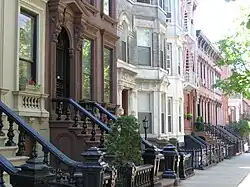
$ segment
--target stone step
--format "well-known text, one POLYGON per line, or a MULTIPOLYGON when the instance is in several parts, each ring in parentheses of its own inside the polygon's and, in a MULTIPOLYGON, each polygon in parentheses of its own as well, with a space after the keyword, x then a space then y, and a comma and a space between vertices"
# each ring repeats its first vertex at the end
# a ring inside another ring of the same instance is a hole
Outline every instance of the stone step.
POLYGON ((3 136, 0 136, 0 147, 1 147, 5 146, 5 142, 7 138, 3 136))
POLYGON ((16 155, 16 151, 17 153, 18 146, 8 146, 4 147, 0 147, 0 154, 7 158, 11 157, 15 157, 16 155))

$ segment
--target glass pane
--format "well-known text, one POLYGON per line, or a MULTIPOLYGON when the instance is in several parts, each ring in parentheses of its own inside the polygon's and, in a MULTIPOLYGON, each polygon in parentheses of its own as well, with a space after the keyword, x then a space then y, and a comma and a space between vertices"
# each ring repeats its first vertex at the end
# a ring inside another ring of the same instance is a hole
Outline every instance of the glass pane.
POLYGON ((145 116, 148 121, 148 124, 149 128, 147 129, 147 133, 152 133, 152 113, 140 112, 138 112, 138 121, 140 125, 139 130, 141 134, 144 134, 145 132, 143 125, 143 122, 142 122, 145 118, 145 116))
POLYGON ((172 98, 168 98, 168 114, 171 115, 172 113, 172 98))
POLYGON ((83 47, 82 52, 82 74, 83 72, 82 79, 82 84, 83 82, 82 88, 83 98, 91 99, 91 76, 92 72, 91 68, 92 62, 92 41, 87 39, 84 39, 83 47))
POLYGON ((127 46, 125 41, 122 41, 122 59, 125 63, 127 60, 127 46))
POLYGON ((179 116, 179 132, 183 131, 182 130, 181 124, 182 118, 183 117, 179 116))
POLYGON ((103 6, 103 10, 104 14, 109 15, 110 15, 110 6, 109 1, 111 0, 103 0, 103 4, 104 2, 103 6))
POLYGON ((161 114, 161 118, 162 126, 161 133, 165 133, 165 114, 163 113, 161 114))
POLYGON ((146 66, 150 66, 151 64, 151 48, 149 47, 144 47, 138 46, 138 64, 141 65, 146 66))
POLYGON ((112 50, 107 48, 104 48, 104 100, 105 102, 109 102, 111 101, 110 99, 111 89, 110 91, 111 87, 110 89, 111 84, 110 79, 111 81, 111 70, 110 66, 111 68, 112 58, 112 50))
POLYGON ((172 116, 168 116, 168 132, 172 132, 172 116))
POLYGON ((151 47, 152 45, 152 30, 150 29, 142 28, 138 28, 137 31, 137 46, 151 47))
MULTIPOLYGON (((32 75, 31 74, 31 63, 25 61, 19 60, 19 75, 20 81, 24 80, 23 78, 30 80, 32 75)), ((21 82, 19 83, 22 84, 28 84, 23 82, 21 82)))
POLYGON ((19 15, 20 33, 19 49, 20 57, 23 58, 33 61, 33 50, 34 44, 33 37, 35 33, 34 30, 34 25, 35 21, 34 17, 31 16, 25 13, 20 12, 22 13, 19 15))
POLYGON ((110 88, 111 82, 108 80, 104 80, 104 102, 111 102, 111 98, 110 97, 111 93, 110 90, 111 92, 110 88))
POLYGON ((166 68, 164 62, 164 58, 163 51, 160 51, 160 58, 161 68, 165 69, 166 68))

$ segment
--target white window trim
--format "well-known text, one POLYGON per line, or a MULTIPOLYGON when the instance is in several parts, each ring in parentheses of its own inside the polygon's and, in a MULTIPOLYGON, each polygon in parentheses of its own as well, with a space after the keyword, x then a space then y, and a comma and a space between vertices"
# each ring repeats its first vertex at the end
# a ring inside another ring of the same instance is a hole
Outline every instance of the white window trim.
POLYGON ((164 122, 165 130, 163 133, 162 124, 162 120, 161 123, 161 134, 167 134, 168 130, 167 121, 167 94, 165 93, 161 93, 161 110, 161 114, 164 113, 164 122), (162 98, 166 99, 165 100, 165 102, 162 101, 162 98), (162 111, 162 109, 163 109, 165 110, 162 111))
POLYGON ((140 94, 140 93, 147 94, 149 94, 150 99, 149 104, 149 111, 145 110, 140 110, 140 109, 137 105, 138 109, 137 114, 138 116, 138 113, 151 113, 151 119, 152 117, 151 121, 152 133, 149 134, 154 134, 154 109, 153 111, 154 103, 154 92, 139 90, 138 89, 137 96, 141 95, 140 94))
POLYGON ((167 132, 169 133, 173 133, 173 97, 172 96, 168 96, 167 99, 167 132), (170 132, 168 127, 169 127, 168 121, 168 117, 171 116, 171 130, 170 132), (168 109, 169 101, 171 101, 171 110, 170 115, 168 109))
POLYGON ((152 60, 153 62, 153 49, 152 51, 153 45, 153 37, 152 36, 153 32, 153 28, 145 27, 137 27, 137 33, 138 35, 138 30, 147 29, 151 31, 151 46, 144 46, 138 45, 138 40, 136 41, 137 43, 137 47, 150 47, 150 57, 151 57, 150 61, 150 65, 149 66, 139 65, 137 66, 142 67, 152 67, 153 63, 152 60))
POLYGON ((172 67, 173 69, 172 65, 173 67, 172 60, 173 50, 173 46, 172 42, 167 42, 166 45, 166 55, 165 53, 166 57, 166 70, 168 70, 170 77, 172 74, 172 67), (167 66, 168 66, 168 60, 170 65, 169 69, 167 66), (169 45, 169 49, 168 51, 168 47, 169 45))
POLYGON ((183 132, 184 128, 183 130, 183 101, 181 97, 179 100, 178 106, 179 104, 178 108, 179 106, 179 115, 178 122, 178 126, 179 132, 178 130, 179 133, 183 132), (181 118, 181 129, 179 129, 179 118, 181 118))
MULTIPOLYGON (((18 26, 17 33, 17 42, 16 47, 17 45, 17 50, 16 69, 17 78, 16 83, 16 88, 18 91, 19 87, 19 38, 20 40, 19 34, 20 36, 19 22, 20 8, 24 8, 30 11, 35 14, 37 14, 36 21, 37 19, 37 32, 36 45, 37 43, 36 49, 37 47, 36 56, 36 76, 37 84, 41 85, 41 90, 43 94, 44 92, 44 78, 45 58, 45 26, 46 28, 45 21, 46 17, 45 13, 45 9, 42 8, 31 2, 24 0, 20 0, 20 3, 18 3, 17 17, 17 28, 18 26)), ((47 1, 41 0, 44 4, 44 8, 46 8, 46 2, 47 1)))

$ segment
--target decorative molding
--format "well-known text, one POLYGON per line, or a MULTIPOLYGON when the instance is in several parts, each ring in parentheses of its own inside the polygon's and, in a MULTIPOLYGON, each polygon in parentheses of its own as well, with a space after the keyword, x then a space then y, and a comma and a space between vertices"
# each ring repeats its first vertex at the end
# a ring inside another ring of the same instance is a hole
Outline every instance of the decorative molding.
POLYGON ((84 31, 86 28, 86 26, 85 26, 83 21, 81 21, 81 15, 75 18, 74 29, 74 35, 75 43, 75 47, 79 52, 81 49, 84 38, 84 31))

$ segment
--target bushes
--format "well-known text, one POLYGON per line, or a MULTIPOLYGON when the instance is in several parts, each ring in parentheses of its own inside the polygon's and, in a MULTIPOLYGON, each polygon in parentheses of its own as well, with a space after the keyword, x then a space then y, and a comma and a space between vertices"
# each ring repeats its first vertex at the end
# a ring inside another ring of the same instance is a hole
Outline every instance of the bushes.
POLYGON ((231 122, 229 123, 229 127, 235 130, 239 135, 244 136, 249 136, 250 130, 250 122, 247 120, 241 120, 238 122, 231 122))
POLYGON ((112 165, 117 166, 125 166, 128 162, 132 162, 136 164, 140 164, 141 162, 141 139, 139 131, 139 125, 137 119, 133 116, 123 116, 118 118, 116 122, 112 125, 111 130, 111 131, 107 136, 106 143, 105 147, 107 148, 107 155, 114 155, 113 159, 112 160, 112 165))

